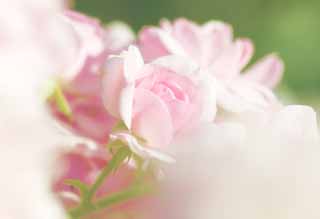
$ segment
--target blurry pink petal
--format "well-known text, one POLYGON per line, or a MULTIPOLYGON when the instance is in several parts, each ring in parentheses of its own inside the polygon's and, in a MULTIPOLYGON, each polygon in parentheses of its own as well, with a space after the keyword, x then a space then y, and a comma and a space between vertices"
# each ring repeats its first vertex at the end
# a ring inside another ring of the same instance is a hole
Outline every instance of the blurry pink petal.
POLYGON ((242 40, 238 40, 227 48, 214 62, 211 67, 214 75, 218 78, 221 79, 225 80, 229 80, 239 75, 242 69, 250 60, 253 54, 253 46, 250 40, 244 39, 240 39, 242 40))
POLYGON ((137 47, 133 46, 130 46, 127 51, 125 51, 120 55, 123 57, 124 61, 124 75, 127 83, 131 83, 135 81, 142 68, 144 65, 144 61, 140 52, 137 47))
POLYGON ((149 62, 159 57, 169 54, 168 50, 161 40, 159 36, 159 31, 155 28, 144 28, 139 34, 139 39, 138 44, 141 51, 146 62, 149 62))
POLYGON ((183 56, 187 56, 187 55, 183 47, 180 46, 179 42, 178 42, 171 36, 167 33, 163 31, 159 30, 158 29, 158 34, 162 42, 170 53, 173 54, 183 56))
MULTIPOLYGON (((175 21, 173 25, 172 34, 171 32, 172 35, 180 44, 184 49, 186 53, 190 57, 198 61, 200 61, 201 57, 201 40, 199 37, 199 32, 200 28, 195 24, 185 19, 181 18, 175 21)), ((182 54, 177 54, 180 55, 182 54)))
POLYGON ((256 82, 272 88, 276 86, 281 79, 284 70, 284 66, 283 61, 276 55, 272 54, 267 56, 251 67, 246 71, 244 72, 243 77, 244 78, 248 80, 254 81, 256 82))
POLYGON ((203 75, 198 85, 199 91, 199 96, 200 100, 199 100, 201 107, 202 112, 200 114, 200 121, 205 122, 211 122, 215 118, 217 111, 217 88, 216 81, 210 74, 202 73, 203 75))
POLYGON ((130 46, 128 50, 124 52, 120 55, 123 57, 124 61, 123 73, 125 78, 125 87, 122 88, 120 95, 119 105, 120 109, 120 117, 121 117, 128 128, 129 129, 131 129, 132 110, 133 104, 134 92, 135 86, 135 82, 136 78, 141 71, 143 66, 144 66, 144 62, 140 52, 136 47, 130 46))
POLYGON ((66 90, 81 96, 95 96, 100 93, 101 87, 100 79, 101 81, 101 79, 99 74, 101 65, 104 61, 105 55, 101 55, 97 57, 87 57, 87 58, 83 64, 84 64, 73 80, 68 83, 64 84, 66 90))
POLYGON ((122 22, 117 21, 108 24, 105 29, 106 34, 105 35, 104 42, 105 46, 109 53, 117 53, 123 49, 126 49, 130 44, 134 42, 135 38, 133 30, 126 24, 122 22))
POLYGON ((135 88, 134 84, 131 84, 121 90, 119 106, 120 108, 120 116, 123 121, 129 130, 130 129, 131 129, 133 105, 134 100, 134 96, 135 88))
POLYGON ((79 51, 77 59, 70 65, 69 69, 67 69, 65 75, 64 74, 65 79, 73 79, 78 72, 82 69, 85 64, 87 57, 97 57, 103 53, 104 49, 104 45, 103 38, 105 33, 98 21, 76 12, 75 11, 67 10, 65 13, 65 21, 70 24, 74 31, 76 35, 79 42, 79 51))
POLYGON ((191 60, 187 58, 181 57, 183 56, 173 55, 169 55, 167 56, 161 57, 153 61, 152 64, 155 64, 166 68, 171 70, 172 71, 177 73, 178 74, 189 77, 191 79, 196 76, 197 71, 199 70, 199 66, 191 60))
POLYGON ((100 98, 101 97, 84 97, 80 98, 66 93, 66 96, 69 102, 72 112, 72 118, 67 118, 53 107, 53 111, 56 117, 65 125, 78 135, 86 137, 92 139, 97 142, 102 144, 108 142, 109 134, 116 121, 105 109, 100 98))
POLYGON ((134 133, 147 140, 147 145, 154 147, 160 148, 165 147, 169 144, 173 137, 174 132, 173 128, 172 119, 169 112, 167 107, 163 101, 157 96, 151 92, 144 89, 139 88, 135 90, 134 108, 134 112, 132 125, 132 129, 134 133))
POLYGON ((120 57, 110 57, 107 61, 104 67, 104 74, 102 80, 102 89, 104 105, 110 114, 118 118, 120 117, 120 111, 119 113, 121 91, 125 85, 125 79, 123 73, 123 59, 120 57))
POLYGON ((208 66, 227 48, 232 44, 233 37, 232 28, 231 26, 225 23, 216 21, 212 21, 204 24, 201 29, 202 38, 201 36, 202 48, 201 46, 202 51, 201 66, 208 66))
POLYGON ((218 92, 217 96, 218 105, 225 109, 229 111, 238 113, 246 111, 263 111, 269 108, 270 110, 274 106, 278 105, 279 103, 277 99, 272 92, 272 91, 265 87, 248 81, 242 80, 237 80, 228 84, 220 83, 222 82, 217 83, 217 92, 218 92))

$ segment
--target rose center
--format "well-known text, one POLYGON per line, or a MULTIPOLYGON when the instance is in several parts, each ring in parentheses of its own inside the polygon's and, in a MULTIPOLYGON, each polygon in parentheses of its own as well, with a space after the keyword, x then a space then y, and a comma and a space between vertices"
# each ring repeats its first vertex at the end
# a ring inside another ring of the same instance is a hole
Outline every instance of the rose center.
POLYGON ((168 101, 177 100, 185 102, 189 102, 189 98, 179 85, 171 81, 163 81, 161 82, 155 83, 151 90, 153 92, 163 99, 163 100, 168 101))

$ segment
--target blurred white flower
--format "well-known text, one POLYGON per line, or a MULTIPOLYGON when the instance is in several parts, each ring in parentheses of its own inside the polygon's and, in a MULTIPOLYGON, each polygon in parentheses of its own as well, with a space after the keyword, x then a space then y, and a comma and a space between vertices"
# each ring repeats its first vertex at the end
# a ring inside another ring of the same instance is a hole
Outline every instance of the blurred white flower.
POLYGON ((188 137, 184 136, 183 141, 177 142, 177 165, 171 166, 167 173, 169 177, 163 188, 161 206, 168 210, 164 218, 171 219, 217 218, 222 219, 282 219, 286 218, 295 219, 307 218, 312 219, 320 218, 320 211, 318 205, 320 201, 320 190, 319 186, 320 180, 319 162, 320 152, 318 130, 315 112, 309 107, 303 106, 287 106, 279 111, 268 115, 264 114, 263 119, 251 118, 254 122, 245 121, 237 124, 213 125, 202 126, 198 131, 192 134, 188 133, 188 137))
POLYGON ((50 188, 51 161, 54 157, 54 151, 59 150, 54 147, 59 144, 62 137, 53 124, 46 110, 41 94, 44 82, 57 73, 63 71, 65 65, 74 56, 75 48, 69 28, 59 17, 63 7, 63 2, 58 0, 0 0, 1 5, 0 12, 0 66, 1 70, 0 91, 0 168, 1 175, 0 186, 0 218, 7 219, 64 219, 66 215, 51 193, 50 188))

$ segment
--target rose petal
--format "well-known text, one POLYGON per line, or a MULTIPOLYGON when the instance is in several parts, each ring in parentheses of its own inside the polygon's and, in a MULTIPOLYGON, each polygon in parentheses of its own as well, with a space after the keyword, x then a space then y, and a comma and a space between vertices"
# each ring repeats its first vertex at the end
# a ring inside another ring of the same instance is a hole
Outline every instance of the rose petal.
POLYGON ((168 145, 172 139, 174 134, 172 120, 170 113, 165 104, 160 98, 148 90, 138 88, 136 90, 134 102, 134 112, 132 126, 132 130, 141 137, 147 140, 147 145, 160 148, 168 145))
POLYGON ((127 51, 124 52, 120 55, 123 57, 124 61, 124 75, 127 83, 133 83, 136 79, 141 70, 144 65, 144 61, 140 52, 138 48, 134 46, 130 46, 127 51))
POLYGON ((217 101, 219 106, 228 111, 238 113, 246 111, 263 111, 267 109, 271 109, 273 105, 274 106, 278 105, 279 103, 276 98, 272 91, 258 84, 253 83, 249 81, 241 80, 236 80, 236 81, 226 84, 222 82, 217 82, 217 101))
POLYGON ((155 59, 169 54, 169 52, 167 48, 162 41, 159 35, 159 31, 155 28, 144 28, 139 34, 139 39, 138 44, 141 51, 146 62, 149 62, 155 59))
POLYGON ((246 39, 240 39, 242 40, 238 40, 222 53, 218 58, 213 64, 211 67, 213 74, 218 78, 225 80, 230 80, 239 75, 241 71, 242 68, 248 63, 251 58, 253 54, 253 45, 250 40, 246 39))
POLYGON ((281 79, 283 74, 284 69, 284 65, 282 60, 276 55, 272 54, 267 56, 251 67, 251 68, 244 72, 243 78, 254 81, 258 83, 262 84, 271 88, 275 87, 281 79))
POLYGON ((119 102, 121 94, 121 91, 125 85, 125 80, 123 70, 123 60, 121 57, 117 57, 113 56, 115 57, 110 57, 107 61, 104 67, 104 74, 102 80, 102 95, 104 104, 109 113, 114 116, 118 118, 120 117, 120 106, 119 102))
POLYGON ((186 20, 187 19, 180 18, 175 21, 173 25, 172 34, 177 41, 181 44, 185 51, 188 56, 199 62, 201 58, 201 40, 198 35, 199 30, 198 26, 190 21, 186 20))

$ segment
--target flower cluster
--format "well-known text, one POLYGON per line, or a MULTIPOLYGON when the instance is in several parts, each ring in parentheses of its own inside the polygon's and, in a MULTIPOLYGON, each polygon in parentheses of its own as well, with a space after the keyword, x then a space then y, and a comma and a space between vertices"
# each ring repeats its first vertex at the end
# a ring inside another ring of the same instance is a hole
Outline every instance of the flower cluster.
POLYGON ((244 127, 250 123, 241 121, 249 114, 257 115, 255 121, 261 122, 262 118, 270 118, 283 107, 271 89, 278 84, 282 76, 284 68, 282 60, 275 54, 268 55, 248 68, 246 67, 253 55, 254 47, 251 41, 245 38, 234 39, 231 26, 223 22, 213 21, 200 25, 183 18, 174 21, 162 20, 159 27, 144 27, 135 38, 132 30, 126 25, 120 22, 114 22, 104 27, 95 19, 70 10, 64 12, 63 19, 71 28, 77 42, 78 55, 54 81, 48 101, 54 117, 76 135, 93 143, 90 148, 84 143, 62 156, 63 163, 67 163, 64 172, 55 184, 55 191, 62 196, 67 207, 74 206, 75 201, 79 206, 71 211, 71 215, 78 217, 93 211, 91 199, 107 196, 114 189, 132 183, 132 176, 121 183, 121 176, 113 176, 113 185, 105 184, 104 181, 110 172, 118 168, 122 161, 128 160, 126 170, 118 170, 124 174, 128 172, 143 172, 150 170, 159 177, 162 173, 160 165, 174 163, 179 155, 176 150, 177 142, 202 127, 209 125, 223 126, 231 121, 241 123, 244 127), (64 185, 67 178, 68 184, 76 188, 71 190, 64 185), (104 151, 106 146, 110 151, 104 151), (103 192, 107 186, 111 187, 103 192))
POLYGON ((65 20, 73 27, 79 43, 79 56, 59 79, 59 86, 62 91, 70 110, 62 111, 52 103, 52 108, 57 118, 72 129, 76 133, 91 139, 100 145, 118 139, 128 146, 139 156, 162 159, 157 151, 162 150, 171 144, 177 135, 202 123, 212 123, 220 121, 221 112, 236 114, 244 112, 264 112, 276 110, 280 103, 271 90, 280 81, 283 71, 283 64, 280 58, 273 54, 267 56, 256 64, 243 71, 253 55, 253 45, 249 39, 233 39, 231 26, 225 23, 213 21, 200 26, 185 19, 178 19, 172 23, 166 20, 162 21, 159 27, 147 27, 141 30, 136 40, 129 27, 121 23, 114 23, 104 28, 96 20, 72 11, 67 11, 64 15, 65 20), (117 125, 122 124, 115 131, 111 129, 117 125))
POLYGON ((34 219, 43 218, 43 212, 49 212, 50 218, 61 219, 68 213, 71 219, 102 218, 170 219, 219 218, 263 218, 266 212, 276 219, 291 216, 290 218, 317 218, 320 190, 314 186, 320 184, 320 176, 313 170, 319 163, 320 150, 316 114, 310 107, 297 105, 285 106, 277 97, 273 91, 282 78, 284 67, 282 60, 275 54, 269 54, 254 64, 249 64, 254 52, 253 42, 246 38, 234 38, 232 28, 228 23, 213 21, 200 25, 186 19, 162 20, 158 26, 146 26, 135 35, 128 25, 118 21, 103 25, 96 19, 66 8, 70 1, 51 1, 53 5, 40 4, 40 0, 33 0, 32 7, 24 2, 21 8, 18 1, 12 0, 12 11, 18 22, 0 16, 1 42, 0 61, 5 79, 0 89, 2 107, 0 115, 1 145, 10 145, 11 149, 1 148, 1 169, 7 185, 0 187, 1 194, 19 194, 9 200, 0 199, 0 217, 34 219), (56 159, 55 174, 48 174, 48 160, 56 159), (20 176, 21 168, 13 158, 23 161, 25 175, 20 176), (47 181, 56 199, 48 194, 47 181), (34 207, 30 208, 30 197, 35 198, 34 207), (45 105, 38 94, 40 90, 45 98, 45 105), (18 24, 23 21, 27 28, 21 28, 18 24), (10 169, 2 168, 11 162, 10 169), (40 29, 45 33, 38 37, 40 29), (59 135, 52 130, 63 131, 59 135), (21 76, 21 70, 27 74, 21 76))

